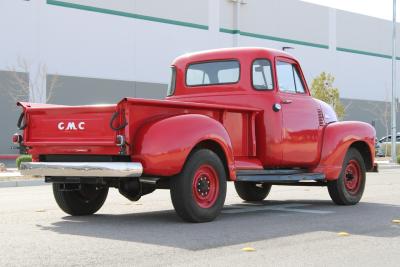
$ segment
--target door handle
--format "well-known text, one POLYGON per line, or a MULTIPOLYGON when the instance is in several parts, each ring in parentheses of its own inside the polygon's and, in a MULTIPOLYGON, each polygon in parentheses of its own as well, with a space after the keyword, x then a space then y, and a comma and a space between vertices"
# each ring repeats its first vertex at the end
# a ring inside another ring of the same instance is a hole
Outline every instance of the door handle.
POLYGON ((285 99, 280 102, 283 104, 289 104, 293 102, 293 101, 289 99, 285 99))

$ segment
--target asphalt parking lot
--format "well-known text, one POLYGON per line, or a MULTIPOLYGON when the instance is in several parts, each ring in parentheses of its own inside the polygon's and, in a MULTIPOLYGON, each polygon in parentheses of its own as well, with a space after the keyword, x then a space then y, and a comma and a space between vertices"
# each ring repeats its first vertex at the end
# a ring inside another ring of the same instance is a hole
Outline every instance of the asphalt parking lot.
POLYGON ((50 186, 0 188, 0 266, 67 266, 88 265, 107 266, 111 265, 126 266, 400 266, 400 225, 393 220, 400 219, 400 169, 390 169, 368 174, 366 190, 362 202, 355 206, 335 206, 330 200, 326 188, 314 187, 274 187, 264 203, 244 203, 235 193, 233 184, 229 184, 227 197, 222 215, 215 222, 200 224, 183 223, 174 213, 168 191, 160 190, 134 203, 119 195, 115 189, 111 190, 105 205, 95 216, 72 217, 65 214, 58 208, 53 198, 50 186), (243 251, 246 247, 255 251, 243 251))

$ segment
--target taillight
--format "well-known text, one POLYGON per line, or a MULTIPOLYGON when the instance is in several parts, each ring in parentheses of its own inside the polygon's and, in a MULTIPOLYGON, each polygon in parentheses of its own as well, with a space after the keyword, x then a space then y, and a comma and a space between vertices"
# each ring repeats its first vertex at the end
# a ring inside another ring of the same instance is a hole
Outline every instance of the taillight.
POLYGON ((18 144, 22 143, 23 138, 21 134, 16 133, 12 136, 12 140, 14 144, 18 144))

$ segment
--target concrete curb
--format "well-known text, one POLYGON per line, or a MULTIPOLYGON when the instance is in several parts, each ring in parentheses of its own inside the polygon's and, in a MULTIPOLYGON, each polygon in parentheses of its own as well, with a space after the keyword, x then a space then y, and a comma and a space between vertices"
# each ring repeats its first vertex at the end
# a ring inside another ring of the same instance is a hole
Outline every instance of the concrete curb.
POLYGON ((400 165, 395 163, 393 163, 386 161, 376 161, 376 162, 378 165, 378 170, 389 169, 399 169, 400 167, 400 165))
POLYGON ((33 180, 16 180, 4 181, 0 181, 0 188, 17 187, 36 186, 46 185, 45 184, 44 179, 37 179, 33 180))
POLYGON ((395 169, 400 169, 400 166, 398 165, 379 165, 378 168, 378 170, 382 170, 395 169))

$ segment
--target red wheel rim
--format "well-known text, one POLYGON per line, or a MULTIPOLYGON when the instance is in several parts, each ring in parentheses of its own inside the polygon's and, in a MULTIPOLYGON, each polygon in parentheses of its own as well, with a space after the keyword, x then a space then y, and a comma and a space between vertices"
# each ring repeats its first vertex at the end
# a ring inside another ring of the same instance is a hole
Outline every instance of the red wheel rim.
POLYGON ((202 208, 209 208, 214 205, 218 197, 219 191, 219 183, 218 176, 216 172, 212 166, 206 164, 200 166, 195 173, 194 176, 192 188, 194 198, 198 206, 202 208))
POLYGON ((346 190, 351 194, 356 194, 358 191, 360 187, 362 177, 361 174, 361 169, 358 162, 354 160, 350 160, 347 165, 345 171, 345 178, 344 176, 346 190))

